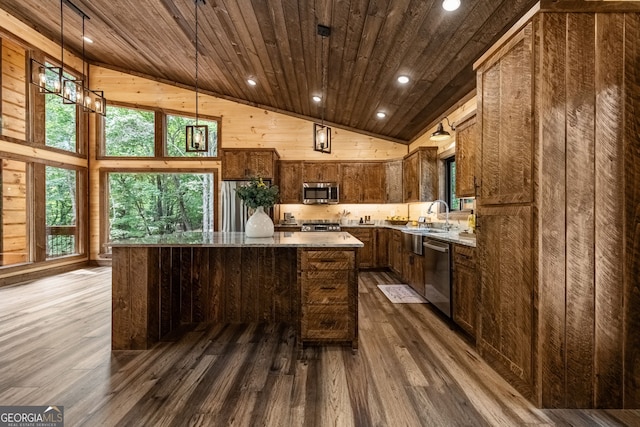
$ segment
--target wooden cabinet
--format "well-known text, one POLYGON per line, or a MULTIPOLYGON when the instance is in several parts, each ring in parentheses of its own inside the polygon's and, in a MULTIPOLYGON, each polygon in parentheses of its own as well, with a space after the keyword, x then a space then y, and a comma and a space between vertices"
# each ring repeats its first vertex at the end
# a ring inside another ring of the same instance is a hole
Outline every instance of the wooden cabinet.
POLYGON ((396 160, 385 162, 385 185, 386 189, 385 200, 386 203, 403 203, 403 160, 396 160))
POLYGON ((385 199, 385 172, 384 163, 380 162, 357 162, 353 163, 341 163, 340 203, 384 203, 385 199))
POLYGON ((487 356, 494 366, 521 390, 530 390, 533 385, 533 324, 534 307, 532 265, 532 208, 528 206, 500 206, 496 207, 479 207, 482 216, 481 231, 478 236, 479 264, 482 270, 480 282, 481 294, 481 307, 478 345, 482 355, 487 356))
POLYGON ((400 278, 404 277, 403 276, 403 241, 402 232, 398 230, 391 229, 390 237, 389 252, 388 258, 391 270, 400 278))
POLYGON ((478 308, 479 304, 478 282, 477 278, 475 256, 476 248, 455 244, 453 247, 453 319, 458 325, 473 337, 476 338, 478 308))
POLYGON ((386 228, 376 228, 375 231, 376 236, 375 239, 375 267, 380 268, 384 268, 389 267, 389 252, 390 236, 391 230, 386 228))
POLYGON ((370 227, 363 227, 359 228, 355 227, 342 227, 341 230, 350 233, 356 238, 364 243, 364 247, 358 249, 358 268, 373 268, 375 265, 375 245, 376 247, 374 228, 370 227))
POLYGON ((278 183, 280 192, 280 203, 287 204, 297 204, 302 203, 302 187, 303 183, 302 176, 303 165, 302 161, 278 161, 279 181, 278 183))
POLYGON ((276 180, 277 176, 277 161, 279 156, 274 149, 221 149, 222 171, 222 180, 241 180, 253 178, 258 176, 267 179, 276 180))
POLYGON ((437 147, 419 147, 416 151, 406 156, 403 161, 403 203, 431 201, 438 199, 438 186, 437 147))
POLYGON ((476 120, 475 115, 456 126, 456 146, 455 150, 456 172, 456 196, 460 198, 466 197, 468 198, 475 197, 475 153, 477 141, 477 134, 476 120))
POLYGON ((340 162, 320 161, 305 161, 303 164, 303 182, 340 182, 340 162))
POLYGON ((404 255, 405 259, 404 270, 404 280, 417 292, 421 295, 424 295, 425 288, 424 273, 424 256, 417 255, 410 250, 406 250, 404 255))
POLYGON ((301 303, 300 330, 299 342, 312 342, 345 341, 351 342, 353 348, 357 348, 357 272, 355 251, 337 250, 300 250, 299 256, 300 264, 299 270, 301 303))

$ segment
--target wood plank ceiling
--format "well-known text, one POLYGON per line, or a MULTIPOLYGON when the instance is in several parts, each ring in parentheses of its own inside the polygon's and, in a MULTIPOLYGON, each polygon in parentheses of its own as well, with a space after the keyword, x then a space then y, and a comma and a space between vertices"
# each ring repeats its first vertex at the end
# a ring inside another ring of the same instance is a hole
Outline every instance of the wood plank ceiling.
MULTIPOLYGON (((405 144, 416 138, 457 101, 476 87, 472 63, 534 4, 537 0, 463 0, 458 11, 448 12, 442 8, 442 0, 206 0, 199 10, 199 86, 202 91, 252 105, 317 120, 360 131, 405 144), (323 95, 323 67, 326 71, 326 91, 323 104, 313 103, 311 95, 323 95), (331 26, 331 35, 324 39, 316 33, 318 24, 331 26), (406 75, 412 80, 404 86, 396 81, 399 75, 406 75), (249 77, 259 83, 253 88, 246 83, 249 77), (379 110, 388 116, 381 120, 375 116, 379 110)), ((107 1, 71 0, 88 15, 85 33, 96 42, 85 46, 87 59, 93 63, 184 85, 195 86, 195 0, 113 0, 107 1)), ((60 0, 0 0, 0 7, 54 41, 60 42, 60 0)), ((79 55, 82 51, 80 16, 64 4, 64 45, 79 55)))

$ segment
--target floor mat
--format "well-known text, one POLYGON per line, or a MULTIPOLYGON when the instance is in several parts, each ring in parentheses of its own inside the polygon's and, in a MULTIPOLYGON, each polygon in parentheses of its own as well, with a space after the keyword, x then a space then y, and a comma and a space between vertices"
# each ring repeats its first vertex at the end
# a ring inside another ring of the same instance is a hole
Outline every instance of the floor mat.
POLYGON ((405 284, 392 284, 390 285, 378 285, 378 287, 392 303, 428 303, 425 299, 417 293, 409 286, 405 284))

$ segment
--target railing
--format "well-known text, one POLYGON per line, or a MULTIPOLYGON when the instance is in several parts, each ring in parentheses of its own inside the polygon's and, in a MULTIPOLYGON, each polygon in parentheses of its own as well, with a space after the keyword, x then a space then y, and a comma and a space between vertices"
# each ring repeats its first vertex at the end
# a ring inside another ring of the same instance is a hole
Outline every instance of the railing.
POLYGON ((46 226, 47 248, 47 258, 51 258, 74 254, 77 253, 76 244, 76 240, 77 226, 46 226))

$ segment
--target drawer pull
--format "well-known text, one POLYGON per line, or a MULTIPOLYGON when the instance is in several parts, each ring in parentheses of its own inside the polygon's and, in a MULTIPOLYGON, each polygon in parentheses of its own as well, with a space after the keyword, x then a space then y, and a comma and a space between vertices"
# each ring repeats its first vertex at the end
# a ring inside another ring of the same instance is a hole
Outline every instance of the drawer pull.
POLYGON ((322 290, 335 290, 337 289, 336 287, 332 287, 324 286, 319 288, 322 290))
POLYGON ((324 320, 320 322, 320 325, 324 327, 328 327, 335 326, 337 322, 335 321, 324 320))

